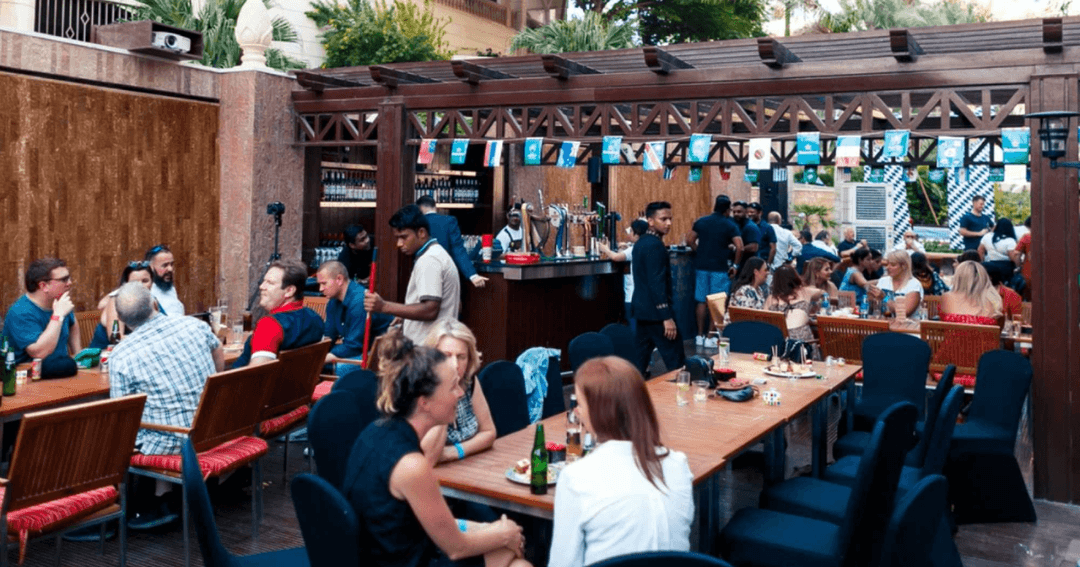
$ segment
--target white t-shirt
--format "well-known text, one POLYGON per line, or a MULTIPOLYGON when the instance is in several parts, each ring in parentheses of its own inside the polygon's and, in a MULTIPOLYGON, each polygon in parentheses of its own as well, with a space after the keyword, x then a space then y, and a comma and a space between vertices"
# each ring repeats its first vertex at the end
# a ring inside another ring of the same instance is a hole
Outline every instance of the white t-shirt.
POLYGON ((460 307, 460 287, 457 269, 448 253, 433 239, 422 250, 415 262, 408 284, 404 303, 407 305, 416 304, 426 300, 436 300, 440 302, 438 318, 431 321, 424 321, 404 319, 402 327, 403 334, 415 343, 420 344, 426 339, 428 332, 437 320, 445 318, 457 319, 460 307))
POLYGON ((520 241, 523 236, 523 229, 520 225, 516 230, 507 225, 497 233, 496 237, 504 253, 508 252, 512 241, 520 241))
POLYGON ((624 275, 624 303, 631 303, 634 291, 634 285, 631 260, 632 260, 632 255, 633 243, 623 251, 626 257, 626 261, 631 267, 630 273, 624 275))
POLYGON ((185 315, 185 309, 184 305, 178 298, 175 285, 171 286, 167 292, 154 283, 151 287, 152 295, 158 302, 165 314, 169 316, 181 316, 185 315))
POLYGON ((1006 261, 1010 259, 1008 253, 1016 248, 1017 240, 1010 238, 1003 238, 993 243, 994 233, 986 233, 981 239, 979 244, 986 249, 985 261, 1006 261))
POLYGON ((583 567, 615 556, 648 551, 689 551, 690 528, 694 513, 692 490, 693 477, 684 453, 672 451, 660 461, 664 479, 655 486, 647 480, 635 463, 631 441, 605 441, 586 457, 566 466, 560 474, 556 487, 552 541, 548 567, 583 567))
POLYGON ((921 306, 923 299, 923 289, 921 284, 916 278, 910 277, 900 290, 894 289, 893 281, 890 276, 886 275, 879 279, 877 286, 881 290, 894 292, 894 296, 904 296, 912 292, 918 293, 919 301, 920 306, 914 314, 909 314, 908 318, 917 319, 921 318, 922 309, 921 306))

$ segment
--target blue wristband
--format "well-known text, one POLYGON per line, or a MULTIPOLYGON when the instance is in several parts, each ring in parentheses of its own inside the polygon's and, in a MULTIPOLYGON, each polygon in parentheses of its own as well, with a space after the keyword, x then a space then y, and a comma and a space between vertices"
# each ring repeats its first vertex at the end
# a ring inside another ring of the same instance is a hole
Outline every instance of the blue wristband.
MULTIPOLYGON (((454 443, 453 447, 454 446, 456 450, 458 455, 458 459, 460 460, 464 459, 465 455, 465 451, 460 443, 454 443)), ((462 531, 464 531, 464 528, 462 528, 462 531)))
POLYGON ((456 519, 457 522, 459 530, 464 533, 467 529, 467 525, 466 520, 462 519, 456 519))

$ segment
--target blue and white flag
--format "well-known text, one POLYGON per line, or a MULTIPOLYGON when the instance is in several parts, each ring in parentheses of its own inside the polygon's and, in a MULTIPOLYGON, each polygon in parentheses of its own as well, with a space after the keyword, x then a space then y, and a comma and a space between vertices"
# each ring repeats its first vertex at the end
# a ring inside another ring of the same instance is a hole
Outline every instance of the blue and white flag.
POLYGON ((557 166, 563 168, 572 168, 576 166, 578 150, 580 146, 580 142, 576 141, 564 141, 561 145, 557 166))
POLYGON ((910 132, 906 130, 890 130, 885 132, 884 143, 882 158, 898 158, 902 159, 906 158, 908 151, 910 132))
POLYGON ((692 183, 700 182, 702 178, 702 167, 698 166, 690 166, 688 176, 688 181, 692 183))
POLYGON ((524 145, 524 153, 523 157, 524 165, 541 165, 543 138, 537 137, 531 137, 526 139, 524 145))
POLYGON ((704 163, 708 161, 708 157, 711 147, 712 137, 708 134, 692 134, 689 142, 688 161, 692 163, 704 163))
POLYGON ((812 166, 804 168, 803 174, 803 183, 810 184, 816 184, 818 180, 817 167, 812 166))
POLYGON ((937 167, 942 169, 961 168, 964 164, 964 138, 956 137, 942 136, 938 138, 937 153, 937 167))
POLYGON ((990 167, 988 170, 988 181, 993 182, 1003 182, 1005 179, 1005 169, 1002 167, 990 167))
POLYGON ((674 167, 670 165, 665 165, 663 172, 663 180, 669 180, 673 179, 674 167))
POLYGON ((1005 128, 1001 130, 1001 141, 1003 153, 1003 162, 1006 164, 1024 164, 1029 163, 1030 147, 1030 130, 1026 128, 1005 128))
POLYGON ((945 171, 942 169, 933 168, 928 171, 928 177, 929 181, 936 183, 940 183, 944 180, 945 176, 945 171))
POLYGON ((652 171, 660 169, 664 161, 666 143, 662 141, 657 142, 646 142, 644 149, 643 170, 648 171, 652 171))
POLYGON ((636 164, 636 158, 635 151, 632 145, 628 143, 624 143, 620 145, 623 158, 629 164, 636 164))
POLYGON ((757 183, 759 174, 759 170, 754 170, 746 169, 744 172, 744 180, 749 183, 754 184, 752 183, 757 183))
POLYGON ((836 161, 835 166, 843 168, 858 167, 861 156, 861 136, 838 136, 836 144, 836 161))
POLYGON ((464 164, 466 159, 469 143, 469 139, 454 139, 452 143, 450 161, 451 164, 456 165, 464 164))
POLYGON ((880 183, 884 182, 884 169, 880 168, 872 168, 869 173, 868 180, 871 183, 880 183))
POLYGON ((820 164, 820 132, 805 132, 797 134, 797 163, 801 165, 815 165, 820 164))
POLYGON ((620 151, 622 136, 604 136, 602 144, 602 163, 607 164, 620 164, 620 151))
POLYGON ((486 167, 499 167, 501 163, 503 140, 490 140, 486 142, 484 165, 486 167))

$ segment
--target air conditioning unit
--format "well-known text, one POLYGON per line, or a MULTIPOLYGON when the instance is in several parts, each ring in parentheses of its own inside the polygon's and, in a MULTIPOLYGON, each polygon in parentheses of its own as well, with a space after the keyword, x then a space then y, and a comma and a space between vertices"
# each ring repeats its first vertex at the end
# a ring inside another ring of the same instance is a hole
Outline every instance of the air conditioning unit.
POLYGON ((892 230, 893 222, 888 200, 888 187, 884 184, 858 183, 848 183, 841 186, 841 203, 842 221, 854 226, 857 240, 865 239, 870 247, 882 251, 888 250, 892 246, 893 238, 892 230))

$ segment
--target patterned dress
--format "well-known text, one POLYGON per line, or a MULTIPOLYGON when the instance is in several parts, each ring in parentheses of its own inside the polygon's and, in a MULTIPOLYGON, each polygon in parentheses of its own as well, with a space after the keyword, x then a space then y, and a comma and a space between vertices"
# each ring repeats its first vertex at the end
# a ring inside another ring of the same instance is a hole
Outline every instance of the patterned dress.
POLYGON ((765 286, 755 287, 752 285, 748 284, 739 287, 731 297, 730 306, 755 309, 763 309, 768 293, 765 286))
POLYGON ((477 434, 479 428, 472 402, 472 397, 476 382, 475 377, 471 383, 466 392, 459 400, 456 407, 456 414, 455 421, 448 426, 447 431, 447 438, 446 445, 451 445, 465 441, 471 438, 477 434))
POLYGON ((812 346, 812 357, 816 360, 821 360, 821 355, 817 344, 814 342, 815 338, 809 322, 809 315, 811 311, 811 304, 809 300, 804 299, 792 303, 782 302, 769 307, 769 310, 783 312, 786 318, 788 313, 794 310, 803 310, 807 315, 807 323, 797 327, 788 327, 788 338, 800 340, 812 346))

